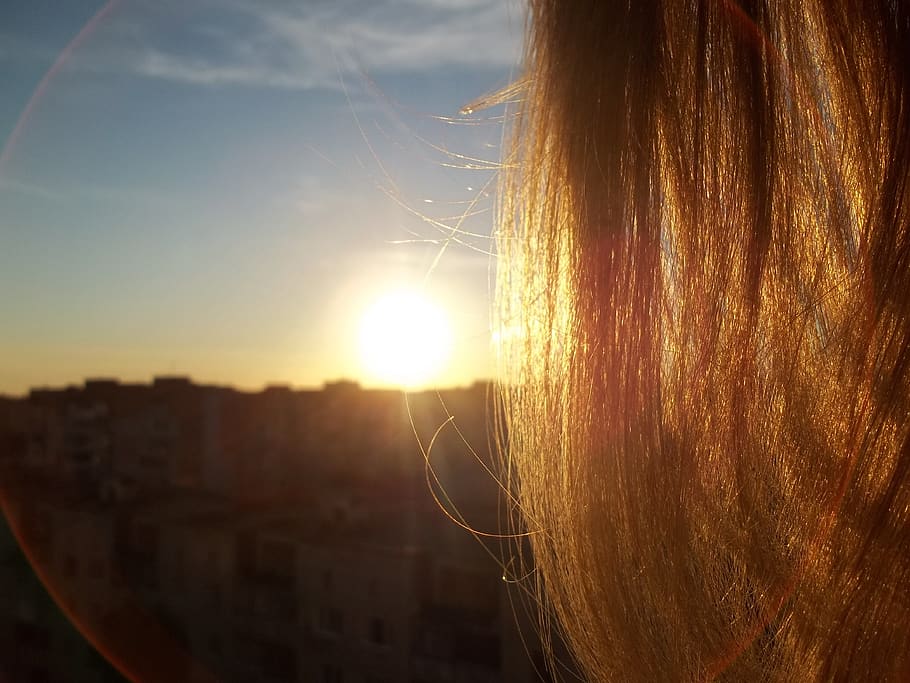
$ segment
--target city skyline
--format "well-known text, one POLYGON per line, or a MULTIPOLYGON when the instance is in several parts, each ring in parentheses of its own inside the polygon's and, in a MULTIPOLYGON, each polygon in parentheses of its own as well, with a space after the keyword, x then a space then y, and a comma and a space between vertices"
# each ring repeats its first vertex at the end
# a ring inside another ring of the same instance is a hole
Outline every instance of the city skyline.
POLYGON ((0 394, 22 395, 34 386, 62 386, 100 375, 131 383, 166 374, 189 375, 197 382, 253 389, 276 383, 303 387, 347 378, 368 386, 383 384, 363 374, 356 330, 375 295, 400 287, 424 290, 450 318, 453 339, 450 364, 427 384, 452 387, 491 377, 490 319, 492 190, 501 131, 500 110, 483 117, 459 115, 462 106, 513 78, 523 18, 520 4, 478 0, 313 3, 177 2, 153 3, 124 0, 2 8, 0 73, 8 85, 0 109, 0 135, 5 142, 0 175, 1 273, 0 394))
POLYGON ((497 477, 489 385, 414 394, 366 390, 342 382, 314 391, 268 390, 250 394, 169 376, 138 387, 97 380, 80 387, 40 391, 20 400, 0 400, 0 497, 5 521, 0 528, 0 668, 5 680, 299 682, 325 681, 531 683, 547 665, 535 629, 520 603, 527 589, 497 534, 503 530, 503 486, 497 477))

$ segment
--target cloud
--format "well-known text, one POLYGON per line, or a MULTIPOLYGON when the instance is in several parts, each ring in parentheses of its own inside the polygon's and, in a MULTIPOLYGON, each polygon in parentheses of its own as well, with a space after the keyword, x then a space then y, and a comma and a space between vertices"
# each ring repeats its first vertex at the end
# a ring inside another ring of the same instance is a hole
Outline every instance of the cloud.
POLYGON ((180 57, 149 49, 136 59, 133 65, 135 73, 143 76, 196 85, 216 86, 221 85, 242 85, 291 89, 304 89, 320 86, 319 82, 305 76, 276 70, 262 65, 237 63, 231 64, 213 64, 203 59, 180 57))
POLYGON ((254 13, 270 35, 291 49, 316 61, 323 55, 333 52, 349 55, 369 70, 407 72, 445 67, 509 67, 516 62, 518 31, 510 27, 514 7, 501 0, 436 0, 432 2, 405 0, 370 3, 335 2, 317 11, 309 10, 288 11, 257 5, 254 13))
POLYGON ((83 66, 96 71, 126 71, 145 77, 202 86, 247 86, 289 89, 340 88, 343 77, 366 72, 367 76, 424 72, 440 69, 508 69, 518 61, 523 12, 520 0, 315 0, 304 3, 275 0, 197 0, 189 11, 186 4, 170 2, 125 4, 116 30, 93 53, 83 56, 83 66))

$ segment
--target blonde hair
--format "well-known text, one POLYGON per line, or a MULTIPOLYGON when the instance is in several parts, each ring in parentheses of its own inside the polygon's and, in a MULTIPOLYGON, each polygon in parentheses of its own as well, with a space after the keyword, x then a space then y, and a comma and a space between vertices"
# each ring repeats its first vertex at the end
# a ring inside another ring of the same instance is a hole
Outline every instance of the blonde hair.
POLYGON ((910 6, 895 0, 759 0, 531 0, 521 103, 511 125, 514 143, 504 160, 498 297, 505 366, 506 466, 531 543, 544 612, 558 619, 573 654, 590 680, 910 680, 910 224, 910 6))

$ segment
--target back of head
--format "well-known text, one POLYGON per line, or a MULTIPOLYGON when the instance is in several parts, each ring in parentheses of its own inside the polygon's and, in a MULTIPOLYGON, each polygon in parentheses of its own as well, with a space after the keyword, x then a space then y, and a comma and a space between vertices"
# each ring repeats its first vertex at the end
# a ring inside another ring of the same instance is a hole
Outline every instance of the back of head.
POLYGON ((576 0, 532 0, 524 96, 514 123, 514 146, 506 161, 500 237, 500 293, 509 460, 547 609, 558 618, 582 667, 593 680, 910 680, 910 70, 910 7, 898 0, 576 0))

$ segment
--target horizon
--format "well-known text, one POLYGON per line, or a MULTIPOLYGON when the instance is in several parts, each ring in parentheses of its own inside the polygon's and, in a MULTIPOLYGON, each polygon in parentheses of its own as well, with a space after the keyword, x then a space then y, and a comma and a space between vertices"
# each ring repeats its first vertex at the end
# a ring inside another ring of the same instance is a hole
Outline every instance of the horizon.
POLYGON ((189 386, 205 389, 220 389, 252 394, 259 394, 270 391, 311 392, 325 391, 342 386, 351 386, 361 391, 394 392, 405 394, 416 394, 465 390, 484 385, 492 386, 498 383, 496 379, 479 377, 460 384, 446 385, 431 385, 407 388, 401 386, 364 383, 355 379, 342 377, 325 380, 317 384, 291 384, 279 381, 270 381, 258 386, 246 386, 233 383, 211 382, 195 378, 191 375, 163 373, 151 375, 144 379, 129 379, 107 376, 86 376, 79 380, 59 384, 30 386, 24 393, 14 394, 0 390, 0 399, 9 400, 26 400, 35 392, 60 392, 91 389, 90 385, 99 386, 109 384, 126 388, 146 387, 151 388, 162 382, 186 382, 189 386))

